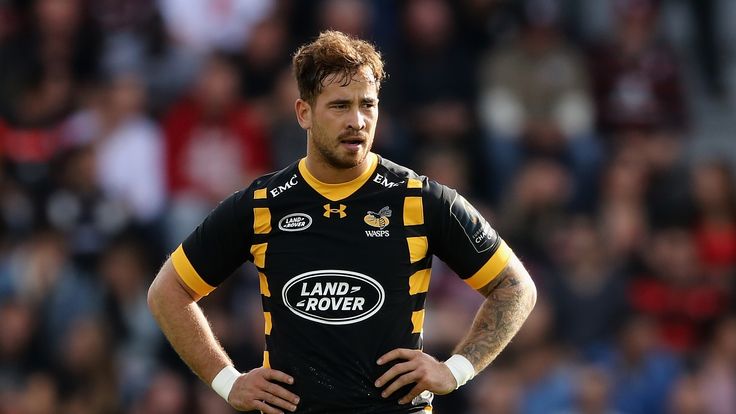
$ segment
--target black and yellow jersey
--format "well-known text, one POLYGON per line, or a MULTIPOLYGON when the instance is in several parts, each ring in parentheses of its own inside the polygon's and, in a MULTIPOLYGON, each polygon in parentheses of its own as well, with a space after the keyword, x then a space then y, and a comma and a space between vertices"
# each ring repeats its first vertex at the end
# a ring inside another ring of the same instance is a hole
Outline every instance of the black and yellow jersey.
POLYGON ((304 159, 280 171, 257 179, 251 186, 230 196, 211 212, 171 256, 178 275, 193 290, 205 296, 247 260, 258 268, 265 323, 266 348, 263 365, 291 374, 296 382, 288 388, 301 397, 298 413, 402 413, 431 411, 430 399, 418 398, 411 404, 399 405, 397 400, 408 392, 410 385, 384 400, 373 382, 389 368, 377 365, 376 358, 395 348, 421 349, 425 300, 430 280, 430 270, 433 253, 443 260, 471 287, 479 289, 500 273, 512 252, 482 216, 457 192, 371 153, 371 167, 360 177, 340 185, 321 183, 307 171, 304 159))

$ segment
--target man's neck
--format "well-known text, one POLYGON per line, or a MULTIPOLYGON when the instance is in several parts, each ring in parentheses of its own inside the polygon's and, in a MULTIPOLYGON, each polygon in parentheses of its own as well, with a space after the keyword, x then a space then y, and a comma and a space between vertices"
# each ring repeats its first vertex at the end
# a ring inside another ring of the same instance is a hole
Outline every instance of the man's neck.
POLYGON ((376 156, 373 153, 369 152, 361 163, 355 167, 346 169, 336 168, 312 153, 308 153, 305 159, 306 167, 310 174, 316 179, 327 184, 338 184, 351 181, 359 177, 369 169, 370 169, 376 156))

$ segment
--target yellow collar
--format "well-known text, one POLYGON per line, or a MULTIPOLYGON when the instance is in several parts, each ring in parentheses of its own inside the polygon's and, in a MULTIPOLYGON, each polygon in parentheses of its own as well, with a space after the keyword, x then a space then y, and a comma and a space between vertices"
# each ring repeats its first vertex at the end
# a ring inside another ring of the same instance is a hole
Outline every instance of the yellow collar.
POLYGON ((306 166, 306 158, 301 159, 298 165, 299 171, 302 176, 310 186, 324 197, 332 201, 338 201, 346 198, 359 189, 370 178, 377 168, 378 162, 378 156, 372 152, 368 154, 370 167, 359 176, 352 180, 342 183, 338 183, 332 184, 323 182, 314 177, 308 170, 306 166))

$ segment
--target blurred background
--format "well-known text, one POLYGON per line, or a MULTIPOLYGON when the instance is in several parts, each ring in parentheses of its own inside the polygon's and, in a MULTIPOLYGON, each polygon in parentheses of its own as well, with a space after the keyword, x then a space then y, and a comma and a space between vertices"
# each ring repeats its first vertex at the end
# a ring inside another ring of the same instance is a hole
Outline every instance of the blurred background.
MULTIPOLYGON (((298 94, 288 66, 294 49, 328 27, 373 40, 387 60, 388 79, 381 91, 381 115, 375 151, 461 191, 481 210, 527 265, 541 293, 536 309, 508 350, 485 372, 459 391, 435 400, 436 414, 566 413, 571 414, 736 413, 736 321, 734 305, 736 258, 736 141, 736 2, 725 0, 310 0, 0 0, 0 414, 145 414, 232 413, 228 406, 186 369, 165 342, 146 308, 146 290, 162 261, 217 203, 261 174, 284 167, 305 153, 305 135, 294 120, 293 103, 298 94)), ((257 278, 246 265, 202 303, 218 336, 242 371, 260 365, 264 337, 257 278)), ((426 351, 445 359, 464 333, 482 299, 436 259, 425 327, 426 351)))

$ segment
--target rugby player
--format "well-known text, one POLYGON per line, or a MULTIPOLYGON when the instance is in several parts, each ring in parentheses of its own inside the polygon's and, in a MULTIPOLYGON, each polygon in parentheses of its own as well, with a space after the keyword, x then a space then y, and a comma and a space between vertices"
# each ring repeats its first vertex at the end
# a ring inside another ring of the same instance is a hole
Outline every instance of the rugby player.
POLYGON ((370 43, 330 30, 298 49, 292 61, 301 97, 294 104, 297 121, 306 132, 307 155, 281 171, 265 175, 221 202, 179 246, 162 267, 149 290, 149 306, 166 337, 190 368, 238 411, 259 410, 265 413, 397 413, 430 412, 433 394, 449 394, 490 364, 517 332, 536 302, 536 288, 522 264, 489 223, 456 191, 371 152, 378 116, 378 92, 385 76, 382 58, 370 43), (258 269, 265 326, 266 347, 261 367, 234 367, 226 352, 218 342, 197 302, 248 260, 258 269), (423 322, 433 254, 445 261, 468 285, 486 297, 466 335, 451 358, 442 362, 422 351, 423 322))

